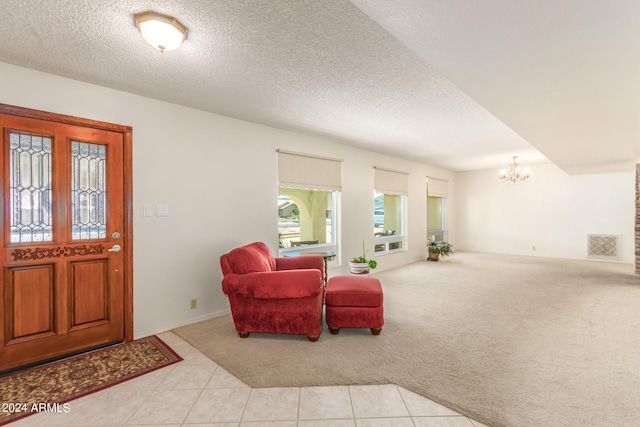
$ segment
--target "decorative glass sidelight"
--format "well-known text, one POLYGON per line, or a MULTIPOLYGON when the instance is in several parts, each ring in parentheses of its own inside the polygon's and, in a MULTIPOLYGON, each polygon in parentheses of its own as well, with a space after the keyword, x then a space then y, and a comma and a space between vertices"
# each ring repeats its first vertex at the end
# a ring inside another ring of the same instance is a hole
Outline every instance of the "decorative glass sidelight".
POLYGON ((51 178, 52 138, 14 132, 9 132, 9 180, 10 204, 10 242, 15 243, 23 243, 52 241, 52 227, 51 178))
POLYGON ((72 221, 72 239, 77 240, 106 238, 106 149, 104 145, 72 141, 71 150, 71 165, 72 221))

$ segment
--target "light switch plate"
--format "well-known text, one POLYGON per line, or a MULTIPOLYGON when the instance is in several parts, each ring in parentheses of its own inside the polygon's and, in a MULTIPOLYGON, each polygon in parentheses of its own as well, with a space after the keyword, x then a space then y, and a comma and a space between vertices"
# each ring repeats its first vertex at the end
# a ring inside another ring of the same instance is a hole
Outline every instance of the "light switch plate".
POLYGON ((143 216, 146 217, 151 217, 152 215, 152 206, 147 204, 143 205, 143 216))
POLYGON ((160 217, 161 216, 169 216, 169 209, 168 205, 160 204, 158 205, 156 205, 156 216, 160 217))

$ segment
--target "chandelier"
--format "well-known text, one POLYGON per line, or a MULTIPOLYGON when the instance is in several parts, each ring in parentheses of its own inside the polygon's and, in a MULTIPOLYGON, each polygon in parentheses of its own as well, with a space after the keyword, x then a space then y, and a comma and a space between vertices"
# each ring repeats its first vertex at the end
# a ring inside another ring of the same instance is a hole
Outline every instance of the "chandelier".
POLYGON ((515 184, 520 181, 524 181, 530 178, 529 168, 522 168, 521 165, 516 162, 517 156, 513 156, 513 162, 504 169, 500 171, 500 182, 510 182, 515 184))

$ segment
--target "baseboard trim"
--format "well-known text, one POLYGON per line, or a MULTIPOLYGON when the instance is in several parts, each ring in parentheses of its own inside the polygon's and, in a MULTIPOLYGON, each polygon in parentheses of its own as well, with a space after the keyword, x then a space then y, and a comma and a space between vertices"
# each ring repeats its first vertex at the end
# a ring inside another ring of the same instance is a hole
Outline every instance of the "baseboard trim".
POLYGON ((160 326, 156 328, 140 331, 135 331, 134 339, 142 338, 166 332, 179 327, 201 322, 226 315, 230 314, 230 309, 227 309, 194 318, 189 319, 182 322, 160 326))

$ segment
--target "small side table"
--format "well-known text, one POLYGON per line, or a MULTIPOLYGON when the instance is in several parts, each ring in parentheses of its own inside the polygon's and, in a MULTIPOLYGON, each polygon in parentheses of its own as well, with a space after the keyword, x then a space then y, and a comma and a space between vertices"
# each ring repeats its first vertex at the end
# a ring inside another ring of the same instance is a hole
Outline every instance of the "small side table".
POLYGON ((287 252, 282 255, 285 257, 290 257, 310 255, 319 255, 323 257, 324 261, 324 281, 325 289, 328 281, 328 267, 327 265, 329 260, 335 259, 336 254, 332 251, 303 252, 297 251, 293 251, 291 252, 287 252))

